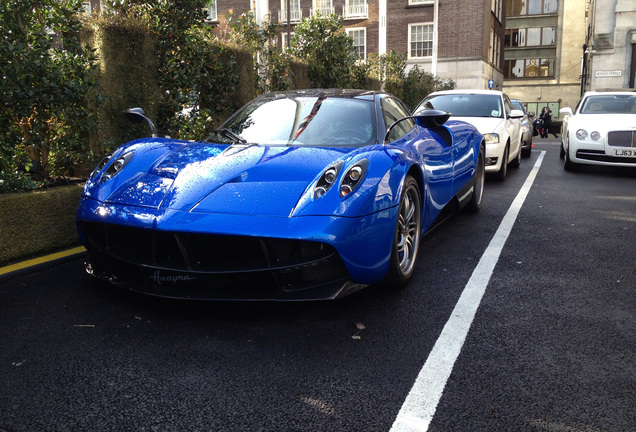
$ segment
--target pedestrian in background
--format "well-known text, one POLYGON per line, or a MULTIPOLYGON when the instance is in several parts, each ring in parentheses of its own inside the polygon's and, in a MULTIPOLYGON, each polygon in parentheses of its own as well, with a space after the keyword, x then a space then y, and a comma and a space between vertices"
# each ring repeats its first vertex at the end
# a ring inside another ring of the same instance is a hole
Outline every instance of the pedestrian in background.
MULTIPOLYGON (((548 138, 552 121, 551 116, 552 118, 552 112, 547 106, 542 109, 540 116, 542 121, 541 138, 548 138)), ((552 132, 552 133, 556 139, 558 137, 556 133, 552 132)))

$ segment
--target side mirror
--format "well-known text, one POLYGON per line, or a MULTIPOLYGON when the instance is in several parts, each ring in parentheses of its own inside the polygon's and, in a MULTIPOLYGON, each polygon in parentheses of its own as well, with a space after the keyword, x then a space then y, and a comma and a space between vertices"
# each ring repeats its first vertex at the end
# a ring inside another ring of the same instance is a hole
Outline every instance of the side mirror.
POLYGON ((561 108, 559 111, 560 114, 572 116, 573 114, 573 112, 571 108, 569 107, 563 107, 565 108, 561 108))
POLYGON ((516 119, 519 118, 523 118, 524 116, 524 115, 523 111, 514 109, 510 111, 510 118, 516 119))
POLYGON ((146 115, 143 109, 138 107, 134 107, 136 108, 131 108, 125 111, 124 114, 127 119, 135 123, 140 123, 144 121, 148 123, 151 131, 151 135, 153 138, 157 137, 155 125, 153 123, 146 115))
POLYGON ((418 126, 430 129, 434 129, 443 125, 451 117, 451 113, 439 110, 429 109, 424 109, 411 116, 405 117, 396 121, 388 128, 384 140, 384 144, 388 143, 389 136, 392 130, 396 125, 405 120, 410 119, 414 120, 418 126))

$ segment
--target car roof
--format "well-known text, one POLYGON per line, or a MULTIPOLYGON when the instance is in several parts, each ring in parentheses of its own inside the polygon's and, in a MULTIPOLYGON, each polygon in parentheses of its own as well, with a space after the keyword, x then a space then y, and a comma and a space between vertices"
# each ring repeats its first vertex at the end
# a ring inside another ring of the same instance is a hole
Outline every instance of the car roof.
POLYGON ((589 91, 584 94, 583 97, 591 96, 596 95, 610 95, 608 96, 615 95, 636 95, 636 90, 624 89, 626 90, 608 91, 589 91))
POLYGON ((478 89, 455 89, 451 90, 445 90, 433 92, 428 95, 430 96, 446 94, 492 94, 501 95, 504 93, 498 90, 478 89))
POLYGON ((319 97, 321 96, 341 98, 360 98, 372 100, 376 96, 391 96, 388 93, 381 91, 357 89, 329 88, 329 89, 314 88, 316 89, 310 89, 294 90, 270 92, 262 95, 261 98, 266 98, 287 97, 291 98, 300 97, 319 97))

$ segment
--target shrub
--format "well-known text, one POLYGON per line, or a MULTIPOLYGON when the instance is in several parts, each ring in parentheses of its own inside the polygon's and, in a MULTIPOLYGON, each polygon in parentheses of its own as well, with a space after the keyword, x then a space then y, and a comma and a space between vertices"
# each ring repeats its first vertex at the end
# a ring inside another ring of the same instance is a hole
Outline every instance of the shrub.
POLYGON ((95 128, 97 120, 93 110, 100 98, 93 91, 97 84, 94 74, 95 58, 91 48, 80 44, 79 40, 81 0, 23 0, 18 2, 1 2, 0 7, 0 69, 2 73, 0 86, 0 190, 12 190, 16 188, 29 188, 37 186, 25 172, 36 174, 38 179, 43 180, 52 175, 73 174, 73 168, 85 157, 89 131, 95 128))
POLYGON ((354 50, 353 40, 344 32, 340 16, 330 15, 325 17, 315 16, 303 19, 295 28, 295 33, 291 40, 290 49, 292 54, 308 63, 308 73, 310 81, 312 87, 325 88, 351 87, 353 82, 352 73, 358 60, 354 50))

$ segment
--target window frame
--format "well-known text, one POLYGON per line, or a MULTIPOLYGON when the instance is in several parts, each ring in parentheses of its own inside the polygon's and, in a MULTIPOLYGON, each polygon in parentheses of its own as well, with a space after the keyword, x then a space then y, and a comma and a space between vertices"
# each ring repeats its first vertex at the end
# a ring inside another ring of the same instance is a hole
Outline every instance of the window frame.
POLYGON ((355 38, 350 34, 353 33, 362 31, 363 33, 363 56, 359 58, 362 60, 366 60, 367 56, 367 31, 366 27, 353 27, 351 28, 345 28, 347 35, 354 39, 354 47, 358 47, 358 45, 355 45, 355 38))
POLYGON ((422 22, 418 23, 414 23, 408 24, 408 48, 407 46, 408 58, 409 60, 414 59, 427 59, 432 57, 433 53, 435 37, 435 27, 433 22, 422 22), (425 40, 421 41, 413 42, 413 27, 429 27, 431 31, 425 33, 430 33, 432 36, 430 40, 425 40), (430 55, 416 56, 412 55, 413 47, 412 43, 430 43, 430 55))
POLYGON ((326 16, 336 13, 333 4, 333 0, 312 0, 312 7, 311 16, 315 16, 319 10, 322 17, 326 16), (329 6, 321 5, 324 3, 329 3, 329 6), (330 13, 322 13, 327 10, 330 13), (319 7, 319 3, 321 4, 319 7))
POLYGON ((505 60, 504 67, 504 79, 517 80, 554 79, 556 76, 555 70, 556 62, 556 57, 547 57, 541 58, 529 57, 527 58, 511 59, 505 60), (523 76, 517 76, 513 74, 513 69, 519 67, 515 63, 523 60, 523 76), (533 65, 531 60, 535 61, 534 66, 536 66, 538 72, 536 76, 532 75, 527 75, 529 67, 533 65), (542 75, 542 69, 547 67, 547 73, 542 75))
POLYGON ((559 0, 547 0, 548 6, 552 6, 552 9, 546 9, 546 0, 506 0, 506 17, 530 16, 558 14, 559 0), (531 5, 534 8, 539 7, 540 11, 529 13, 531 5), (513 13, 516 7, 520 11, 517 13, 513 13))
POLYGON ((215 0, 209 0, 206 4, 204 11, 206 12, 206 16, 205 21, 210 22, 218 22, 218 8, 217 1, 215 0))
MULTIPOLYGON (((302 21, 302 15, 301 0, 290 0, 290 11, 292 14, 290 17, 290 22, 295 23, 302 21), (297 11, 298 12, 297 16, 292 13, 297 11), (295 7, 297 4, 297 8, 295 7)), ((281 22, 285 23, 287 22, 287 18, 285 14, 288 12, 286 8, 287 6, 287 0, 281 0, 281 7, 279 13, 279 18, 281 22)))

